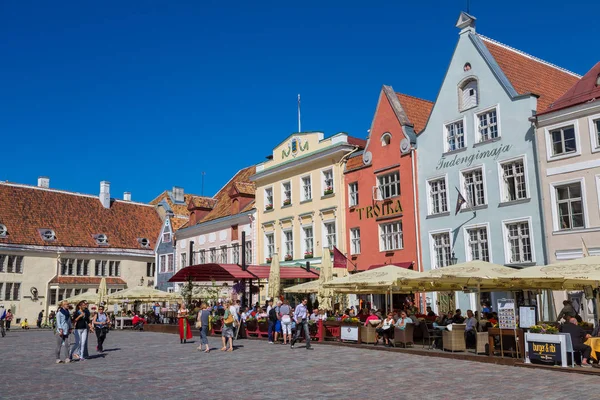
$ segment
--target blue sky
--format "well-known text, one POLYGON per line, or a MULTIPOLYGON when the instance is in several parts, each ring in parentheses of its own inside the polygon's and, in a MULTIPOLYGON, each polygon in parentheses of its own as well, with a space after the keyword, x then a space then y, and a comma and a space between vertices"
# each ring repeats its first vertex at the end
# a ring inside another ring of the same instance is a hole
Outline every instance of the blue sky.
MULTIPOLYGON (((51 187, 87 193, 98 193, 100 180, 110 180, 112 197, 121 197, 124 191, 131 191, 133 200, 147 201, 174 185, 184 186, 186 192, 201 194, 201 171, 206 171, 204 195, 213 195, 239 169, 262 161, 274 146, 297 129, 297 93, 302 93, 302 130, 323 131, 326 136, 343 131, 362 138, 366 137, 382 83, 392 85, 395 90, 434 101, 459 34, 454 25, 460 11, 465 9, 466 0, 405 2, 323 1, 286 2, 210 1, 158 1, 46 2, 19 0, 0 5, 0 141, 3 150, 0 180, 35 184, 38 175, 50 175, 51 187)), ((600 12, 598 1, 508 0, 497 2, 472 0, 471 13, 478 18, 478 32, 582 75, 599 60, 598 29, 593 17, 600 12)))

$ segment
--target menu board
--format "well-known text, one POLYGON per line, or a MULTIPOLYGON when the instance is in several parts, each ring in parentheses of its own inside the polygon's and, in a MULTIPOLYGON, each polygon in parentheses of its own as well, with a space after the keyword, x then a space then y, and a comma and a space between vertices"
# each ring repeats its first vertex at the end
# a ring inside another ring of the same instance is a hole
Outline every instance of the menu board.
POLYGON ((529 328, 532 326, 536 325, 536 319, 537 314, 535 306, 520 306, 519 309, 519 328, 529 328))
POLYGON ((499 299, 498 302, 498 324, 500 329, 516 329, 516 317, 515 304, 513 299, 499 299))

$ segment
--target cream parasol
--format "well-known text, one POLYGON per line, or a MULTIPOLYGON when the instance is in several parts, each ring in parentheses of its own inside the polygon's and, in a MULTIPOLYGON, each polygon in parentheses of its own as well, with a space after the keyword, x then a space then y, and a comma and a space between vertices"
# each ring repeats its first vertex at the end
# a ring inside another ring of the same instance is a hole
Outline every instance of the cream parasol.
POLYGON ((280 292, 280 268, 279 257, 277 253, 274 253, 272 256, 268 281, 268 295, 271 299, 275 299, 279 298, 280 292))
POLYGON ((320 309, 329 310, 333 309, 332 299, 333 295, 333 289, 325 287, 325 284, 331 281, 333 277, 333 267, 330 250, 329 248, 323 248, 322 254, 321 267, 319 273, 317 297, 320 309))
POLYGON ((386 293, 391 290, 395 292, 409 292, 413 291, 414 285, 418 283, 417 279, 423 275, 421 273, 401 267, 393 265, 386 266, 338 278, 333 280, 324 286, 332 289, 339 293, 386 293))
POLYGON ((118 303, 125 301, 170 301, 177 300, 181 298, 177 293, 170 293, 143 286, 135 286, 109 295, 105 297, 104 301, 111 304, 118 303))
POLYGON ((97 299, 97 294, 93 292, 93 288, 92 290, 87 291, 63 300, 75 305, 81 301, 86 301, 94 303, 93 299, 97 299))
POLYGON ((299 293, 306 294, 317 293, 319 289, 319 280, 313 280, 308 282, 307 282, 289 287, 282 290, 286 293, 299 293))
POLYGON ((107 286, 106 278, 102 276, 98 289, 98 304, 102 303, 106 297, 108 293, 107 286))

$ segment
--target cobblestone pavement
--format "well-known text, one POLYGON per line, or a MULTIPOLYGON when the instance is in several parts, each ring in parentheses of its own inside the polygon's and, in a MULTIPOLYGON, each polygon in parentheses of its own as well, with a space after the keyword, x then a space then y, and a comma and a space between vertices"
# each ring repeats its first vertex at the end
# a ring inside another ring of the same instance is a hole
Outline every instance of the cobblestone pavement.
POLYGON ((600 377, 454 360, 336 346, 314 345, 313 352, 298 346, 294 349, 281 345, 269 345, 266 341, 236 340, 236 351, 229 353, 221 352, 219 338, 209 339, 213 350, 209 355, 195 351, 199 341, 195 335, 194 343, 180 344, 177 336, 169 334, 123 331, 109 333, 105 345, 106 353, 98 356, 95 351, 96 338, 91 336, 89 345, 91 360, 56 365, 53 353, 54 337, 50 331, 31 331, 27 332, 11 332, 0 340, 1 367, 0 372, 0 399, 48 399, 64 398, 87 399, 253 399, 474 399, 505 399, 530 398, 535 399, 594 398, 600 390, 600 377))

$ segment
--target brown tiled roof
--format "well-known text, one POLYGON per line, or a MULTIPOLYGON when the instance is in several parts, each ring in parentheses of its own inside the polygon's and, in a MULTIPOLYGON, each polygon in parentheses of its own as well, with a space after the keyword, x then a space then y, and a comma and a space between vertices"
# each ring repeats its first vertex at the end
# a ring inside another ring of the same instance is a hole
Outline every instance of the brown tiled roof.
POLYGON ((77 247, 99 248, 144 249, 138 241, 139 237, 148 239, 150 244, 149 250, 154 248, 162 223, 154 207, 145 204, 116 200, 112 200, 110 208, 104 208, 98 197, 50 189, 43 189, 38 187, 5 183, 0 183, 0 224, 6 225, 8 232, 7 238, 0 238, 0 244, 77 247), (38 230, 46 228, 54 230, 57 239, 51 241, 43 240, 38 230), (99 245, 93 237, 98 234, 107 234, 108 245, 99 245))
MULTIPOLYGON (((102 277, 91 277, 69 276, 55 276, 50 282, 50 284, 70 284, 93 285, 99 285, 102 277)), ((119 278, 111 277, 106 277, 106 281, 107 285, 126 285, 126 283, 123 279, 119 278)))
POLYGON ((255 195, 255 183, 253 182, 236 182, 235 181, 234 186, 238 193, 242 194, 251 195, 255 195))
POLYGON ((348 136, 348 144, 360 147, 362 149, 364 149, 366 145, 366 140, 357 138, 352 136, 348 136))
POLYGON ((419 133, 424 129, 432 109, 434 103, 430 101, 407 95, 406 94, 396 93, 399 100, 409 120, 414 126, 415 133, 419 133))
POLYGON ((599 62, 591 69, 561 97, 554 102, 544 113, 550 112, 566 108, 572 106, 592 101, 596 101, 600 99, 600 85, 596 85, 600 75, 600 62, 599 62))
POLYGON ((520 94, 532 93, 539 96, 537 104, 537 112, 541 112, 547 109, 551 103, 552 103, 562 95, 579 80, 579 76, 544 61, 480 35, 479 36, 515 89, 520 94))
POLYGON ((345 173, 346 173, 363 168, 368 166, 364 164, 363 159, 363 154, 361 151, 359 154, 351 157, 347 160, 345 167, 345 173))
MULTIPOLYGON (((222 188, 219 191, 214 197, 216 203, 211 211, 199 223, 205 222, 231 215, 231 207, 232 199, 229 194, 233 186, 239 183, 244 184, 250 184, 250 176, 254 175, 256 170, 255 165, 241 170, 222 188)), ((253 207, 245 206, 243 211, 247 211, 253 207)))

